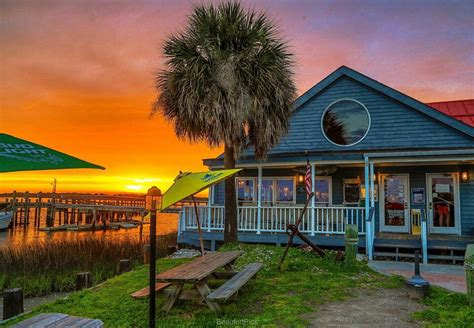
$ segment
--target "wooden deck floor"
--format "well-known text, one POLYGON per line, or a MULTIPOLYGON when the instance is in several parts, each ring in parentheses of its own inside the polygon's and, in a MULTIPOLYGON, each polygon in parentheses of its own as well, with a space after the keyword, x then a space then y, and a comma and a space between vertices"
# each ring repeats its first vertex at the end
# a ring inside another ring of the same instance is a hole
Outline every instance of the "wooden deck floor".
MULTIPOLYGON (((461 241, 474 242, 474 236, 463 236, 447 234, 428 234, 428 240, 437 241, 444 241, 448 240, 453 241, 461 241)), ((421 238, 419 235, 415 235, 403 233, 398 233, 378 232, 376 234, 376 238, 386 239, 409 240, 418 240, 421 238)))

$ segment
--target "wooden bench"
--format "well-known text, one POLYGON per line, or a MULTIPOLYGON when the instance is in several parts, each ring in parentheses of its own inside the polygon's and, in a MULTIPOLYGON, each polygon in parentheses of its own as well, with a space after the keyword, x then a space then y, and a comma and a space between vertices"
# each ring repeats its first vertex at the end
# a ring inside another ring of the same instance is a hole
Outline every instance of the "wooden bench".
POLYGON ((209 301, 227 301, 231 297, 243 286, 254 276, 255 276, 262 266, 262 263, 251 263, 244 268, 240 271, 218 288, 206 296, 209 301))
MULTIPOLYGON (((131 294, 132 297, 135 298, 144 298, 149 296, 149 287, 146 287, 142 289, 131 294)), ((162 290, 172 285, 170 284, 172 283, 156 283, 155 286, 155 291, 157 292, 162 290)))

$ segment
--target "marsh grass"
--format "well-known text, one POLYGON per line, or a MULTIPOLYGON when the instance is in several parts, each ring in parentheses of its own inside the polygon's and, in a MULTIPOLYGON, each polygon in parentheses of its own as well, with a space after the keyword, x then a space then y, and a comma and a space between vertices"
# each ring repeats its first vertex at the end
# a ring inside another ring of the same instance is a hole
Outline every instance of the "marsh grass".
MULTIPOLYGON (((90 272, 93 286, 94 285, 116 275, 117 265, 120 259, 130 259, 133 267, 143 263, 143 245, 149 241, 145 238, 141 240, 135 236, 113 238, 99 237, 91 235, 86 235, 79 238, 52 240, 36 240, 22 244, 8 245, 0 247, 0 289, 19 287, 23 289, 25 296, 38 296, 53 292, 72 291, 75 287, 75 280, 78 272, 90 272)), ((176 233, 157 237, 157 256, 165 256, 169 246, 176 244, 176 233)))

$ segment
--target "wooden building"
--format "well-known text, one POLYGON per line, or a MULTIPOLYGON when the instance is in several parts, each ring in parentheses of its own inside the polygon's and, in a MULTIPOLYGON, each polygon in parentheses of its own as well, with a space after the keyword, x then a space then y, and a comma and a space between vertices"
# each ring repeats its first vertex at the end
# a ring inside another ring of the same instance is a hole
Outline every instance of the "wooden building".
MULTIPOLYGON (((423 249, 424 261, 438 259, 461 260, 466 244, 474 242, 474 100, 425 104, 343 65, 298 98, 294 104, 289 133, 270 152, 266 161, 255 161, 252 149, 246 149, 236 166, 244 169, 236 179, 239 223, 239 237, 240 241, 283 244, 287 242, 286 224, 295 221, 306 199, 303 177, 309 160, 315 196, 303 221, 301 228, 317 245, 342 247, 345 224, 358 224, 361 249, 365 249, 370 259, 377 257, 412 257, 414 249, 423 249), (371 207, 374 215, 369 217, 371 207)), ((200 207, 205 239, 211 249, 223 239, 224 203, 224 187, 222 183, 210 190, 210 203, 200 207)), ((185 207, 180 215, 179 238, 181 242, 193 243, 197 241, 195 216, 191 207, 185 207)), ((223 168, 223 155, 203 162, 211 169, 223 168)))

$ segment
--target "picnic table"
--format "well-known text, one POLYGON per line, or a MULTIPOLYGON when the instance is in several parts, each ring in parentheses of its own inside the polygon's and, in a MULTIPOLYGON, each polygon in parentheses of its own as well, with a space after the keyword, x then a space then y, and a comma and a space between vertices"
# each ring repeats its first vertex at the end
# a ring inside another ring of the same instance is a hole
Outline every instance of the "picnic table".
POLYGON ((178 298, 189 299, 202 299, 212 311, 220 312, 220 307, 217 301, 222 300, 226 300, 232 296, 241 287, 258 272, 262 265, 261 263, 253 263, 247 266, 239 272, 235 271, 232 265, 237 258, 242 255, 242 251, 229 251, 227 252, 219 252, 196 258, 190 262, 181 265, 159 274, 155 277, 158 283, 162 283, 171 284, 171 290, 167 300, 163 306, 163 311, 167 313, 171 309, 178 298), (207 283, 210 278, 222 279, 227 280, 224 284, 212 292, 207 283), (191 284, 194 288, 182 294, 184 285, 191 284), (224 272, 216 272, 223 267, 224 272))

